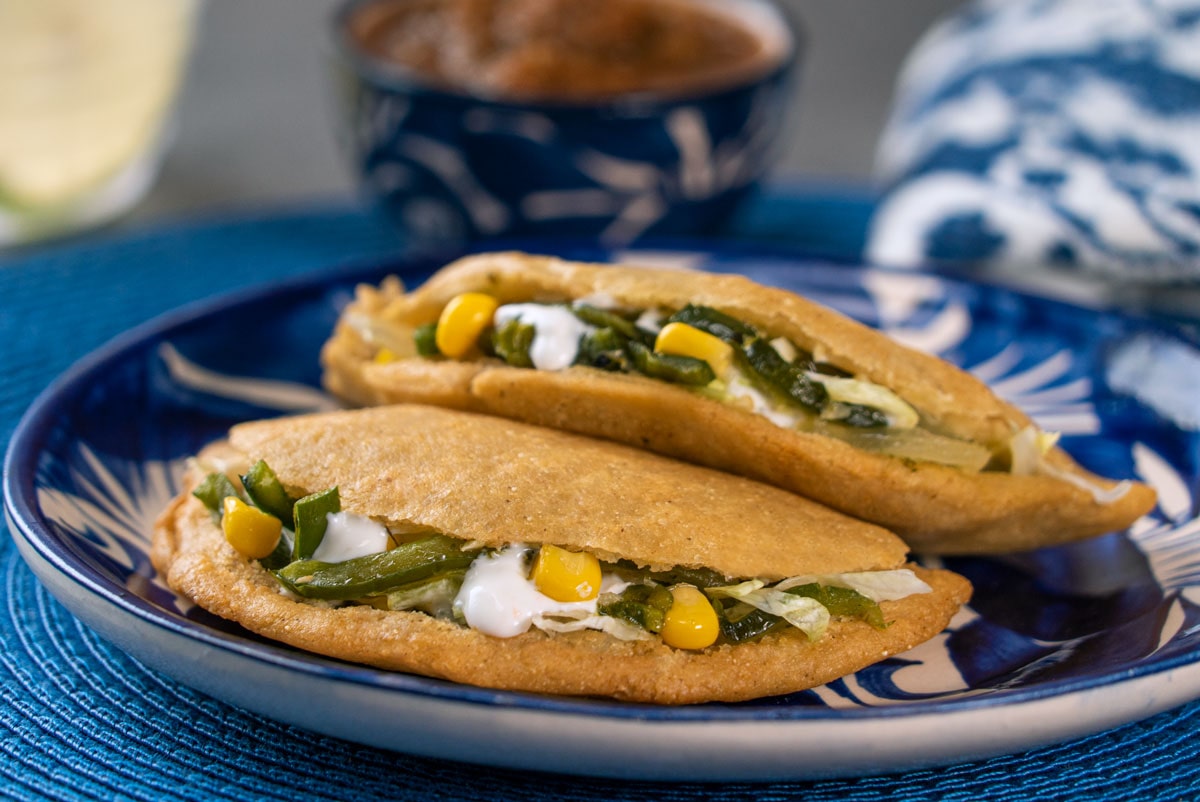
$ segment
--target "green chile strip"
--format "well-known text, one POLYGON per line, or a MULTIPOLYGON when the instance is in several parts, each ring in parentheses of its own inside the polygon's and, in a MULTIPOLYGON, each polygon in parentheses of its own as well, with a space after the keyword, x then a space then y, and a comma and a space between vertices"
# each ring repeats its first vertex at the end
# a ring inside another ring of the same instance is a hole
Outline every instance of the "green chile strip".
POLYGON ((440 353, 436 343, 436 335, 437 323, 429 323, 417 327, 414 331, 414 344, 419 355, 425 357, 437 357, 440 353))
POLYGON ((723 602, 719 601, 713 605, 717 612, 721 634, 726 641, 736 644, 755 640, 770 632, 787 626, 787 622, 782 618, 758 609, 752 609, 736 620, 729 617, 728 609, 723 602))
POLYGON ((731 316, 710 307, 695 305, 689 305, 670 316, 667 322, 680 322, 704 331, 736 346, 740 346, 747 340, 757 336, 757 331, 751 326, 731 316))
POLYGON ((647 376, 686 385, 703 386, 712 382, 715 378, 715 373, 706 361, 686 356, 659 354, 639 342, 629 341, 627 348, 638 371, 647 376))
POLYGON ((466 570, 460 569, 434 575, 422 580, 404 585, 389 591, 386 596, 388 609, 400 611, 418 610, 437 617, 448 618, 452 615, 452 604, 464 581, 466 570))
POLYGON ((846 415, 836 420, 837 422, 857 428, 880 428, 888 426, 888 416, 880 410, 860 404, 845 404, 846 415))
POLYGON ((279 519, 284 525, 290 527, 293 521, 293 510, 294 502, 288 494, 272 469, 262 460, 258 460, 245 475, 241 476, 241 480, 251 501, 262 510, 279 519))
POLYGON ((576 363, 611 371, 628 371, 630 367, 630 359, 625 349, 628 339, 612 328, 598 328, 584 335, 581 339, 576 363))
POLYGON ((823 385, 809 378, 801 368, 785 361, 771 345, 764 340, 755 338, 746 344, 743 351, 746 361, 755 373, 769 384, 769 389, 775 393, 781 393, 787 398, 815 412, 819 412, 828 401, 828 394, 823 385))
POLYGON ((514 318, 495 331, 491 339, 492 349, 495 356, 502 359, 512 367, 532 368, 533 364, 530 352, 536 332, 535 327, 530 324, 525 324, 514 318))
POLYGON ((295 541, 292 555, 294 560, 302 560, 310 558, 319 546, 325 534, 328 514, 340 512, 340 496, 337 486, 329 489, 306 496, 295 503, 294 509, 295 527, 295 541))
POLYGON ((210 473, 193 491, 192 495, 199 499, 207 508, 218 516, 222 514, 223 498, 230 496, 239 497, 239 493, 229 478, 223 473, 210 473))
POLYGON ((673 602, 672 594, 666 587, 659 585, 636 584, 629 587, 613 600, 599 604, 597 610, 599 614, 621 619, 654 633, 660 632, 665 622, 665 617, 673 602))
MULTIPOLYGON (((820 383, 808 377, 805 371, 814 367, 832 375, 849 376, 850 374, 831 365, 797 365, 784 360, 773 346, 759 336, 755 328, 731 316, 709 307, 688 305, 670 317, 670 322, 681 322, 707 332, 739 348, 745 365, 749 367, 748 375, 760 389, 782 396, 815 412, 820 412, 828 402, 828 393, 820 383)), ((861 405, 847 405, 847 415, 840 420, 842 424, 860 428, 887 426, 887 416, 879 410, 861 405)))
POLYGON ((277 570, 287 565, 292 561, 293 549, 293 543, 285 529, 282 533, 276 546, 272 553, 266 557, 259 560, 262 567, 270 571, 277 570))
POLYGON ((852 589, 829 585, 821 585, 816 582, 791 588, 784 591, 790 594, 809 597, 815 599, 828 609, 831 615, 857 618, 865 621, 878 630, 886 628, 881 608, 878 603, 852 589))
POLYGON ((665 571, 653 571, 641 568, 630 560, 620 560, 615 564, 618 574, 628 581, 640 583, 652 582, 667 586, 686 583, 701 588, 724 586, 731 584, 731 579, 711 569, 700 567, 687 567, 679 566, 665 571))
POLYGON ((607 328, 614 330, 627 339, 641 342, 646 345, 652 345, 655 337, 653 333, 644 331, 638 328, 634 322, 614 312, 576 303, 570 309, 581 321, 600 329, 607 328))
POLYGON ((337 563, 328 563, 312 560, 296 561, 277 571, 276 575, 290 590, 306 598, 329 600, 355 600, 371 595, 382 594, 437 574, 468 567, 480 551, 462 551, 462 541, 440 535, 435 535, 401 545, 390 550, 337 563))

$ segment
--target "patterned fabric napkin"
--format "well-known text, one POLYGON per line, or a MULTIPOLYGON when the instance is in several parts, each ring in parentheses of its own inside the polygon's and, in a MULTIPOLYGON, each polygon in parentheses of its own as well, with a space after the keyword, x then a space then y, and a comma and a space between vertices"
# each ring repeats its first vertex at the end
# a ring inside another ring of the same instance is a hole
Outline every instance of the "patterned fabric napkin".
POLYGON ((1047 263, 1105 278, 1139 282, 1200 281, 1200 2, 1195 0, 975 0, 939 24, 919 43, 902 72, 892 115, 880 143, 877 170, 890 188, 872 221, 866 256, 870 261, 897 266, 943 263, 1003 265, 1033 272, 1047 263))

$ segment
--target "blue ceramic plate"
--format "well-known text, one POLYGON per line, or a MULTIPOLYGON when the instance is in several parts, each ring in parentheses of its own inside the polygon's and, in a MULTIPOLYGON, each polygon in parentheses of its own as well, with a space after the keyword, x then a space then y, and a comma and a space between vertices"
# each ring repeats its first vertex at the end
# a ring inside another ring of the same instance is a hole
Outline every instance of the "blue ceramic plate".
MULTIPOLYGON (((177 488, 187 455, 245 419, 334 406, 318 388, 317 352, 355 283, 395 271, 415 285, 436 265, 417 260, 334 274, 226 298, 171 314, 123 336, 76 366, 36 402, 15 434, 6 463, 5 506, 20 551, 43 582, 77 617, 148 665, 229 703, 335 736, 413 753, 512 767, 659 779, 782 779, 854 774, 954 762, 1077 737, 1153 714, 1200 696, 1200 525, 1196 502, 1200 456, 1200 353, 1194 343, 1137 320, 953 279, 816 263, 781 254, 725 247, 716 252, 641 252, 619 256, 750 275, 761 282, 793 288, 968 368, 1053 430, 1081 463, 1105 475, 1140 478, 1158 489, 1160 506, 1130 529, 1078 545, 996 559, 945 560, 975 584, 976 597, 943 634, 912 651, 810 692, 740 704, 669 708, 490 691, 324 659, 264 641, 187 604, 163 585, 146 558, 151 524, 177 488)), ((600 259, 614 256, 576 247, 563 255, 600 259)))

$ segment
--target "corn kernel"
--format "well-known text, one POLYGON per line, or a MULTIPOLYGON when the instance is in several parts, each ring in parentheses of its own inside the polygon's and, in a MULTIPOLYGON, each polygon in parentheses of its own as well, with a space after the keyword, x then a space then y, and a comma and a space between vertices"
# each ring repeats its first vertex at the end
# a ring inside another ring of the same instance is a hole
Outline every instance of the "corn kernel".
POLYGON ((435 337, 436 344, 440 353, 451 358, 460 358, 470 351, 485 328, 491 323, 498 304, 495 298, 483 293, 469 292, 454 297, 444 308, 438 320, 435 337))
POLYGON ((600 563, 593 554, 582 552, 574 552, 552 545, 542 545, 533 566, 530 578, 541 593, 557 601, 564 602, 586 601, 595 598, 599 593, 602 575, 600 563))
POLYGON ((705 648, 715 643, 720 631, 719 622, 714 608, 704 593, 694 586, 685 584, 671 587, 673 602, 668 611, 660 635, 667 645, 675 648, 696 650, 705 648))
POLYGON ((222 526, 226 539, 234 549, 244 556, 251 559, 261 559, 271 554, 277 545, 281 536, 282 524, 278 518, 249 505, 237 497, 227 496, 223 501, 222 526))
POLYGON ((692 326, 678 322, 671 322, 662 328, 656 338, 654 350, 660 353, 697 358, 706 361, 718 376, 723 376, 730 369, 733 353, 732 346, 715 336, 692 326))
POLYGON ((396 361, 397 357, 393 351, 385 347, 381 347, 372 360, 377 364, 387 364, 396 361))

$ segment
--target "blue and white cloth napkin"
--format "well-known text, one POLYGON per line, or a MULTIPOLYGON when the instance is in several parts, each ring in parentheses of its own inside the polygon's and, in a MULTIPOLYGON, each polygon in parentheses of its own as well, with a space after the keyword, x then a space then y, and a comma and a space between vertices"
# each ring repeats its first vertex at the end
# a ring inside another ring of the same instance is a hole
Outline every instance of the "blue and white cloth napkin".
POLYGON ((930 30, 914 50, 900 77, 895 104, 880 144, 877 170, 889 189, 873 218, 865 256, 875 263, 908 267, 934 263, 999 264, 1033 270, 1050 263, 1101 277, 1140 282, 1200 281, 1200 0, 974 0, 930 30))

